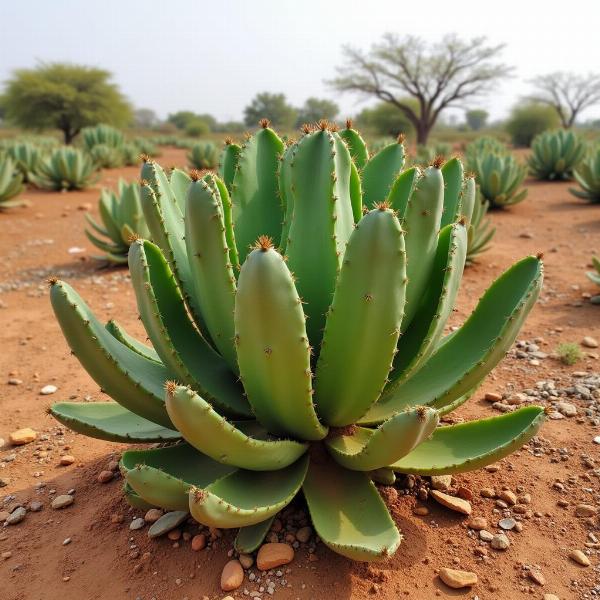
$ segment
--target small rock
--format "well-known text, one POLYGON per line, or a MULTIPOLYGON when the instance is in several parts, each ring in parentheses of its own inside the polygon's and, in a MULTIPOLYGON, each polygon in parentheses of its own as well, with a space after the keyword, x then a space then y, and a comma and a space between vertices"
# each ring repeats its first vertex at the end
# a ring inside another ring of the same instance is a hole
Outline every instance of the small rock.
POLYGON ((5 551, 4 553, 3 551, 1 555, 2 559, 6 560, 12 557, 12 552, 10 551, 5 551))
POLYGON ((9 378, 7 384, 15 386, 20 385, 24 382, 20 379, 16 378, 9 378))
POLYGON ((593 337, 589 336, 585 336, 581 341, 581 345, 588 348, 596 348, 598 347, 598 343, 593 337))
POLYGON ((97 477, 97 481, 100 483, 105 484, 111 482, 114 477, 114 472, 112 471, 106 470, 102 470, 97 477))
POLYGON ((306 526, 301 528, 296 532, 296 538, 299 542, 303 543, 307 543, 309 540, 312 534, 312 529, 310 526, 306 526))
POLYGON ((491 543, 491 547, 497 550, 506 550, 510 545, 510 540, 505 534, 501 533, 493 536, 491 543))
POLYGON ((452 479, 451 475, 437 475, 431 476, 431 485, 434 490, 447 491, 451 487, 452 479))
POLYGON ((32 512, 38 512, 42 510, 43 506, 42 502, 36 501, 31 501, 29 505, 29 510, 32 512))
POLYGON ((75 462, 75 458, 71 455, 62 455, 60 459, 60 465, 65 466, 71 465, 75 462))
POLYGON ((69 506, 74 502, 74 496, 67 494, 65 495, 60 495, 53 499, 51 505, 53 509, 62 509, 69 506))
POLYGON ((567 417, 571 417, 576 416, 578 411, 576 406, 570 403, 563 402, 559 402, 555 405, 558 412, 567 417))
POLYGON ((507 518, 500 520, 498 524, 501 529, 506 530, 511 530, 516 527, 516 522, 514 519, 510 518, 507 518))
POLYGON ((559 600, 561 599, 557 596, 553 594, 544 594, 543 599, 544 600, 559 600))
POLYGON ((488 526, 487 520, 483 517, 474 517, 469 520, 468 525, 469 528, 479 531, 486 529, 488 526))
POLYGON ((70 544, 72 540, 72 538, 65 538, 67 539, 63 540, 62 545, 65 546, 70 544))
POLYGON ((40 394, 43 395, 50 395, 55 393, 58 389, 55 385, 46 385, 40 390, 40 394))
POLYGON ((590 566, 590 561, 588 557, 580 550, 574 550, 569 553, 569 558, 570 558, 577 563, 585 567, 590 566))
POLYGON ((138 530, 144 527, 145 523, 146 523, 144 519, 142 518, 135 518, 130 524, 129 529, 132 530, 138 530))
POLYGON ((489 402, 498 402, 502 401, 502 395, 497 393, 495 393, 489 392, 485 394, 484 399, 489 402))
POLYGON ((437 490, 432 490, 430 495, 439 503, 448 508, 456 512, 467 515, 471 515, 472 509, 471 504, 467 501, 463 499, 454 497, 437 490))
POLYGON ((576 506, 575 512, 576 516, 581 517, 591 517, 597 515, 597 508, 592 505, 584 504, 580 504, 576 506))
POLYGON ((538 585, 543 586, 545 585, 546 581, 544 576, 541 571, 533 569, 528 572, 528 576, 530 580, 531 580, 538 585))
POLYGON ((441 568, 439 571, 439 577, 449 587, 456 589, 473 586, 473 585, 477 584, 478 578, 476 574, 472 572, 456 570, 448 568, 441 568))
POLYGON ((37 437, 37 433, 33 429, 29 428, 25 428, 12 432, 9 436, 9 440, 12 445, 24 445, 33 442, 37 437))
POLYGON ((27 512, 24 507, 18 507, 9 515, 5 522, 8 525, 14 525, 20 523, 25 517, 27 512))
POLYGON ((239 588, 242 584, 244 578, 244 574, 242 566, 238 560, 231 560, 226 563, 221 575, 221 589, 224 591, 231 591, 239 588))
POLYGON ((418 506, 413 509, 413 514, 417 515, 418 516, 425 516, 429 515, 429 511, 430 512, 428 508, 424 506, 418 506))
POLYGON ((482 488, 480 491, 480 495, 485 498, 495 498, 496 496, 496 491, 492 488, 482 488))
POLYGON ((240 554, 239 559, 240 562, 242 566, 245 570, 250 569, 254 563, 254 559, 252 555, 246 554, 240 554))
POLYGON ((194 536, 191 541, 191 546, 193 551, 199 551, 205 548, 206 546, 206 538, 205 534, 199 534, 195 536, 194 536))
POLYGON ((161 536, 180 525, 188 516, 188 512, 184 511, 172 511, 165 514, 156 521, 148 530, 148 537, 153 538, 161 536))
POLYGON ((290 563, 294 558, 294 550, 290 545, 283 543, 267 543, 260 547, 257 557, 257 566, 259 570, 264 571, 283 565, 290 563))
POLYGON ((508 505, 513 506, 517 503, 517 499, 516 494, 509 490, 503 490, 498 494, 498 498, 502 500, 508 504, 508 505))
POLYGON ((170 530, 167 534, 167 537, 172 541, 177 541, 182 537, 182 533, 181 529, 178 528, 170 530))
POLYGON ((153 523, 157 521, 163 514, 163 510, 155 508, 152 508, 147 511, 144 517, 144 521, 147 523, 153 523))

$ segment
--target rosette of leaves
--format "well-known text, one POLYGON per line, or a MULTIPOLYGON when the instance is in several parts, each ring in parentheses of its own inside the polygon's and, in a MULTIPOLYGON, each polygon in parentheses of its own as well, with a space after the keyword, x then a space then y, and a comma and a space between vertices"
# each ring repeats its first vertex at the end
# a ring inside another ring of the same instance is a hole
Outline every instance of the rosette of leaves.
POLYGON ((553 131, 546 131, 535 137, 532 144, 528 162, 531 174, 538 179, 551 181, 572 179, 574 171, 585 156, 586 148, 584 141, 572 131, 562 129, 553 131))
POLYGON ((96 166, 89 154, 73 147, 62 147, 48 153, 50 154, 40 162, 37 173, 30 176, 30 181, 39 188, 54 190, 72 190, 83 189, 93 183, 96 166))

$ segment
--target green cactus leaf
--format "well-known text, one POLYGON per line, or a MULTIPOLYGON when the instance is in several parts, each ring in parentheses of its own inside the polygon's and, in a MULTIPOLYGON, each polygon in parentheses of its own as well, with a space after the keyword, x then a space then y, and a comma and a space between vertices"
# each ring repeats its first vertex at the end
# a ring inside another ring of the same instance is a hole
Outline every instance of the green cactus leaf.
POLYGON ((270 529, 275 517, 273 515, 272 517, 254 525, 240 528, 234 542, 234 549, 241 554, 249 554, 253 552, 261 545, 270 529))
POLYGON ((460 210, 460 215, 466 220, 466 224, 469 225, 472 221, 473 215, 478 194, 477 187, 474 177, 470 176, 465 179, 464 185, 461 193, 460 210))
POLYGON ((396 480, 396 476, 394 471, 388 467, 383 467, 370 472, 369 475, 372 480, 377 483, 390 486, 394 484, 396 480))
POLYGON ((68 284, 58 281, 51 286, 50 295, 53 308, 64 335, 73 353, 98 385, 110 396, 125 408, 151 421, 167 427, 172 426, 167 414, 163 398, 164 382, 168 379, 169 373, 163 365, 147 359, 122 344, 109 333, 96 318, 87 305, 68 284))
POLYGON ((381 394, 389 372, 398 339, 403 313, 406 289, 406 261, 403 236, 400 224, 393 211, 382 206, 367 213, 356 226, 348 242, 325 329, 322 348, 316 367, 315 397, 319 399, 318 413, 327 424, 341 427, 352 423, 362 416, 381 394))
POLYGON ((106 323, 105 327, 107 331, 123 344, 146 359, 153 360, 154 362, 161 363, 159 356, 153 348, 139 341, 125 331, 125 330, 120 324, 113 320, 111 320, 106 323))
POLYGON ((90 242, 99 249, 112 254, 122 254, 126 256, 128 250, 128 246, 121 243, 117 244, 111 243, 103 240, 93 235, 90 231, 86 229, 84 233, 90 242))
POLYGON ((248 527, 264 521, 272 517, 290 503, 301 487, 306 475, 309 457, 305 455, 293 464, 281 470, 262 472, 238 470, 203 488, 191 489, 189 496, 189 506, 192 516, 199 522, 207 526, 223 528, 248 527))
POLYGON ((363 212, 361 180, 359 173, 356 166, 353 161, 351 165, 350 184, 350 196, 354 221, 356 223, 362 218, 363 212))
POLYGON ((137 240, 129 249, 129 268, 142 321, 155 349, 166 366, 184 383, 189 384, 220 410, 229 415, 247 417, 251 416, 251 411, 243 396, 243 391, 224 359, 209 346, 190 320, 178 287, 168 264, 158 247, 146 240, 137 240))
POLYGON ((345 141, 353 161, 359 171, 363 169, 367 163, 369 158, 369 155, 366 143, 358 131, 352 128, 351 123, 348 122, 346 128, 339 131, 339 136, 345 141))
POLYGON ((151 504, 167 510, 176 510, 187 511, 189 507, 189 492, 192 486, 204 487, 235 471, 235 468, 217 462, 197 451, 188 444, 183 443, 168 447, 146 450, 130 450, 123 453, 120 463, 121 470, 124 474, 127 483, 139 497, 151 504))
POLYGON ((501 416, 441 427, 434 432, 430 439, 424 442, 403 458, 390 465, 397 472, 427 475, 436 475, 458 473, 478 469, 504 458, 525 444, 536 434, 544 420, 544 409, 536 406, 529 406, 501 416))
POLYGON ((439 348, 420 370, 400 385, 392 388, 389 393, 384 392, 380 400, 360 422, 367 423, 378 423, 404 408, 418 404, 429 405, 442 409, 477 385, 503 357, 514 341, 523 321, 537 300, 543 279, 543 267, 540 259, 530 256, 516 263, 494 282, 482 297, 474 311, 461 328, 452 334, 448 340, 442 342, 439 348))
POLYGON ((96 232, 106 237, 110 237, 110 235, 106 229, 97 223, 90 213, 86 212, 84 215, 85 219, 96 232))
POLYGON ((400 544, 402 537, 395 525, 379 493, 367 474, 342 468, 332 461, 325 459, 311 462, 303 487, 304 493, 315 530, 323 542, 335 552, 354 560, 365 561, 382 560, 392 555, 400 544))
POLYGON ((209 404, 191 390, 183 386, 167 389, 166 404, 167 410, 173 422, 186 440, 201 452, 222 463, 250 470, 260 471, 281 469, 295 462, 308 449, 308 444, 287 440, 268 438, 265 431, 251 422, 245 426, 244 422, 235 424, 229 422, 215 411, 209 404))
POLYGON ((76 432, 98 439, 116 442, 143 443, 175 441, 181 439, 180 432, 163 427, 129 411, 115 402, 96 402, 92 403, 60 402, 51 406, 50 412, 57 420, 76 432))
POLYGON ((371 157, 362 170, 363 205, 371 209, 377 204, 383 202, 387 199, 393 184, 403 167, 405 162, 405 151, 403 143, 399 140, 386 146, 377 153, 371 157))
POLYGON ((232 205, 228 189, 223 181, 209 172, 204 178, 204 181, 213 182, 218 192, 220 198, 225 230, 225 236, 227 244, 229 256, 229 260, 235 275, 239 269, 239 258, 233 224, 232 205))
POLYGON ((220 159, 219 172, 220 177, 224 182, 227 187, 227 190, 231 193, 232 186, 241 150, 239 145, 227 140, 220 159))
POLYGON ((348 469, 360 471, 371 471, 382 468, 393 463, 410 452, 417 446, 429 437, 437 426, 439 418, 436 410, 428 407, 417 407, 398 413, 383 423, 375 430, 359 427, 355 428, 351 433, 327 437, 325 442, 333 459, 342 466, 348 469))
POLYGON ((400 215, 404 215, 410 198, 414 190, 417 181, 420 175, 419 169, 415 167, 411 167, 400 174, 393 183, 386 200, 390 205, 392 209, 396 211, 400 215))
POLYGON ((244 263, 239 276, 235 307, 235 320, 237 351, 240 374, 248 399, 259 422, 272 433, 283 435, 292 435, 305 440, 323 439, 328 430, 320 423, 313 407, 309 340, 307 338, 303 309, 290 272, 283 258, 266 240, 261 240, 263 245, 253 250, 244 263))
POLYGON ((441 170, 444 182, 444 193, 443 212, 440 227, 444 227, 449 224, 453 223, 460 217, 461 211, 461 194, 463 183, 463 167, 459 158, 452 158, 444 164, 441 170))
POLYGON ((294 196, 292 192, 292 164, 297 146, 297 143, 291 143, 285 150, 280 163, 278 180, 279 184, 279 192, 284 210, 285 210, 280 243, 280 250, 283 255, 286 250, 293 213, 294 201, 294 196))
POLYGON ((146 511, 152 508, 156 508, 155 506, 143 500, 126 482, 123 487, 123 491, 125 499, 130 506, 135 509, 143 511, 146 511))

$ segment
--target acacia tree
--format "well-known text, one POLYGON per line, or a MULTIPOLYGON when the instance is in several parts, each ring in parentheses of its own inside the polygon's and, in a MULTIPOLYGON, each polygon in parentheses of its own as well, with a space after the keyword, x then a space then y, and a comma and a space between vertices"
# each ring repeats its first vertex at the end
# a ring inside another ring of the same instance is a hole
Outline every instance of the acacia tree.
POLYGON ((558 114, 563 128, 570 128, 574 123, 579 113, 590 106, 600 102, 600 75, 592 74, 585 76, 564 72, 556 72, 539 76, 531 80, 536 89, 535 93, 530 96, 531 100, 552 106, 558 114))
POLYGON ((126 125, 131 118, 130 106, 115 84, 110 82, 111 74, 104 70, 80 65, 61 63, 41 63, 37 68, 16 70, 8 81, 3 95, 0 100, 8 120, 23 128, 36 130, 55 128, 63 132, 65 144, 70 144, 83 127, 94 125, 100 122, 118 126, 126 125))
POLYGON ((467 125, 474 131, 478 131, 484 127, 487 121, 489 114, 488 112, 482 109, 473 109, 466 111, 465 116, 467 125))
POLYGON ((261 118, 266 118, 275 126, 284 129, 289 129, 293 127, 296 120, 297 114, 296 110, 287 102, 285 95, 281 93, 277 94, 266 92, 256 94, 248 106, 244 110, 244 121, 248 127, 256 126, 261 118))
POLYGON ((490 91, 497 80, 508 75, 511 69, 495 60, 503 46, 488 46, 483 36, 466 42, 453 35, 446 36, 438 43, 429 45, 419 38, 411 36, 400 37, 388 32, 380 43, 374 44, 368 52, 344 45, 345 64, 337 68, 338 76, 329 82, 335 89, 344 92, 357 92, 366 96, 374 96, 397 107, 407 117, 414 127, 418 144, 426 144, 430 132, 442 111, 450 106, 460 106, 466 99, 479 96, 490 91), (406 95, 416 99, 419 107, 418 111, 404 101, 406 95))

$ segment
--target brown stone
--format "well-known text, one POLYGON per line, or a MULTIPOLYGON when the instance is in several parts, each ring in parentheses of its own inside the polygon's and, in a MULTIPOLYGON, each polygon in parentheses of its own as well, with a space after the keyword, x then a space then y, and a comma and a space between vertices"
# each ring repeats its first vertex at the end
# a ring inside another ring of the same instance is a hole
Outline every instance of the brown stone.
POLYGON ((306 526, 301 528, 296 532, 296 538, 299 542, 303 543, 307 543, 309 540, 312 534, 312 529, 310 526, 306 526))
POLYGON ((199 551, 205 548, 206 546, 206 535, 204 534, 199 534, 195 536, 194 536, 191 541, 191 546, 193 551, 199 551))
POLYGON ((597 508, 592 505, 584 504, 578 504, 575 511, 576 516, 581 517, 588 517, 595 516, 597 512, 597 508))
POLYGON ((60 459, 60 465, 63 466, 67 466, 71 465, 75 462, 75 458, 71 455, 62 455, 60 459))
POLYGON ((529 570, 528 575, 529 579, 533 581, 535 583, 541 586, 544 586, 546 582, 544 575, 539 571, 537 570, 529 570))
POLYGON ((437 490, 433 490, 429 493, 437 502, 454 511, 466 515, 470 515, 472 511, 471 505, 468 501, 444 493, 437 490))
POLYGON ((257 557, 257 565, 258 569, 264 571, 283 565, 290 563, 294 558, 294 550, 290 545, 283 543, 267 543, 260 547, 257 557))
POLYGON ((484 399, 489 402, 498 402, 503 400, 502 395, 497 393, 489 392, 485 394, 484 399))
POLYGON ((502 500, 508 504, 510 506, 514 506, 517 502, 517 498, 515 493, 509 490, 503 490, 498 494, 498 498, 502 500))
POLYGON ((179 529, 171 529, 167 534, 168 539, 173 540, 171 541, 176 541, 180 539, 182 535, 182 531, 179 529))
POLYGON ((108 483, 112 480, 114 476, 114 472, 106 470, 102 470, 97 477, 97 481, 100 483, 104 484, 108 483))
POLYGON ((413 513, 416 515, 421 516, 425 516, 429 515, 429 511, 430 512, 428 508, 424 506, 419 506, 414 508, 413 513))
POLYGON ((242 585, 244 577, 243 568, 238 560, 231 560, 226 563, 221 575, 221 589, 224 591, 230 591, 238 589, 242 585))
POLYGON ((473 586, 473 585, 477 584, 478 578, 476 574, 472 572, 456 570, 448 568, 441 568, 439 571, 439 577, 449 587, 456 589, 473 586))
POLYGON ((569 558, 581 565, 585 567, 590 566, 590 561, 588 557, 580 550, 574 550, 569 553, 569 558))
POLYGON ((153 508, 148 510, 144 516, 144 521, 147 523, 153 523, 157 521, 162 515, 163 517, 164 512, 163 510, 155 508, 153 508))
POLYGON ((29 428, 24 428, 13 432, 9 434, 9 440, 12 445, 24 445, 33 442, 37 437, 37 433, 33 429, 29 428))
POLYGON ((474 517, 470 519, 468 523, 468 527, 477 531, 483 530, 488 528, 488 524, 487 520, 483 517, 479 516, 480 517, 474 517))

